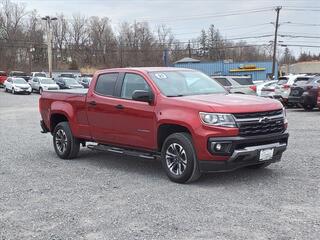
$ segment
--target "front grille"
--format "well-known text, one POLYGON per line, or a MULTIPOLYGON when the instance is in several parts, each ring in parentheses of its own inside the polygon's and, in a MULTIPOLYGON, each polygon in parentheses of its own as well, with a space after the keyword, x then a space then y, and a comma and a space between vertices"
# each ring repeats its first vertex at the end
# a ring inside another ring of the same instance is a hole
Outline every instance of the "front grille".
POLYGON ((26 87, 21 87, 22 90, 28 90, 30 88, 26 87))
POLYGON ((280 133, 285 131, 284 117, 283 114, 282 109, 278 110, 265 112, 247 113, 234 114, 238 125, 239 129, 240 136, 248 136, 265 135, 275 133, 280 133))
POLYGON ((240 119, 253 118, 258 118, 265 117, 276 116, 282 114, 282 109, 278 110, 262 112, 246 113, 237 113, 233 114, 236 119, 240 119))

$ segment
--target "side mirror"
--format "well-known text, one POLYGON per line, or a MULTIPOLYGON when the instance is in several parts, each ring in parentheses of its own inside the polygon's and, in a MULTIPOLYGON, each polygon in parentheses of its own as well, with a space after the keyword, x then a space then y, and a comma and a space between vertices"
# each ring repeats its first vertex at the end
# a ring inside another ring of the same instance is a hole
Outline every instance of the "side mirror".
POLYGON ((132 99, 138 101, 152 103, 153 99, 154 101, 154 96, 152 92, 148 91, 141 90, 137 90, 133 92, 132 99))

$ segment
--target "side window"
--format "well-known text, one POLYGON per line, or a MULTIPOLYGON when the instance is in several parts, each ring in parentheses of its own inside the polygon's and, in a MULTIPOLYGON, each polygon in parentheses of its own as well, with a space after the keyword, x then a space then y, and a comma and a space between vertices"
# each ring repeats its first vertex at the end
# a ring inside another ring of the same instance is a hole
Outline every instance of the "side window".
POLYGON ((149 86, 143 77, 137 74, 130 73, 126 73, 124 79, 121 92, 121 98, 130 99, 132 99, 132 94, 133 96, 134 91, 138 90, 151 91, 149 86))
POLYGON ((33 81, 37 83, 38 81, 37 77, 36 79, 35 77, 33 81))
POLYGON ((213 78, 223 86, 231 86, 231 83, 225 78, 213 78))
POLYGON ((114 95, 114 91, 118 75, 118 73, 105 73, 107 74, 103 74, 98 77, 97 82, 95 88, 95 92, 102 95, 112 96, 114 95))

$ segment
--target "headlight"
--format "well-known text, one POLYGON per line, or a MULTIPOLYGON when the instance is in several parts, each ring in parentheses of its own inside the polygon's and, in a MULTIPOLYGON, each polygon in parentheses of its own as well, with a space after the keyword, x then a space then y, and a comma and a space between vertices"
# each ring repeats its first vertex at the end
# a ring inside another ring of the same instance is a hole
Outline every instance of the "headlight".
POLYGON ((286 109, 284 106, 282 110, 283 111, 284 123, 286 126, 288 124, 287 115, 286 109))
POLYGON ((225 127, 237 127, 234 117, 230 114, 215 113, 211 113, 199 112, 202 123, 203 123, 206 125, 218 126, 225 127))

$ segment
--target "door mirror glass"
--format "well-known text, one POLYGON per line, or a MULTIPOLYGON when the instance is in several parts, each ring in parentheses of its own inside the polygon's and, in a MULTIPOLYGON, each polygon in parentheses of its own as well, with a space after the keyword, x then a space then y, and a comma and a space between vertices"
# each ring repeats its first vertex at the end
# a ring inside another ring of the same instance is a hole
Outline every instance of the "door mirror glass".
POLYGON ((141 90, 135 90, 132 95, 132 100, 144 102, 152 103, 152 102, 154 98, 153 94, 151 93, 153 92, 141 90))

